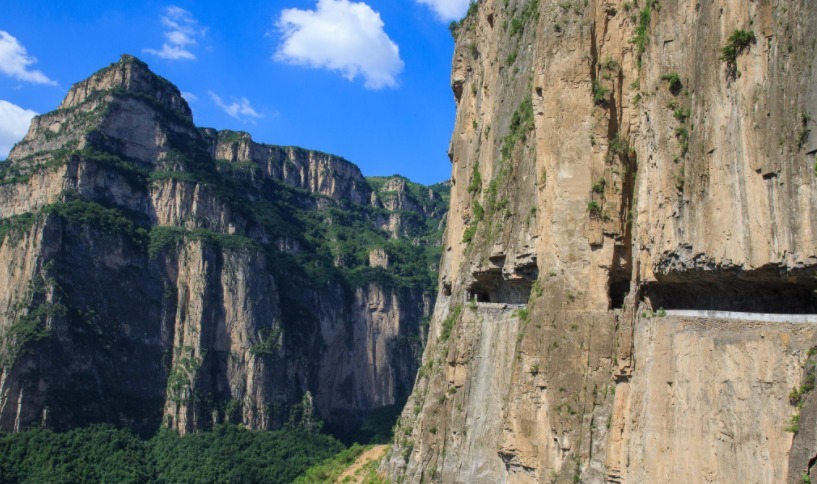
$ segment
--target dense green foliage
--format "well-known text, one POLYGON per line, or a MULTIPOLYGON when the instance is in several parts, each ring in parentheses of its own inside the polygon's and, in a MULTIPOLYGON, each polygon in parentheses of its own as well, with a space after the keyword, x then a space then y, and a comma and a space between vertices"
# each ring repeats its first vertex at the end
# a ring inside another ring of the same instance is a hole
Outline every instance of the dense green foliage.
POLYGON ((668 82, 669 89, 672 94, 677 95, 681 92, 683 85, 679 75, 673 71, 672 73, 661 75, 660 79, 668 82))
MULTIPOLYGON (((418 247, 411 241, 404 239, 392 239, 390 234, 378 228, 376 220, 387 220, 391 213, 386 209, 331 199, 289 186, 268 177, 258 177, 258 166, 253 164, 239 165, 212 159, 203 147, 191 139, 180 137, 171 140, 172 149, 158 170, 149 175, 152 183, 168 180, 198 183, 211 195, 248 220, 248 226, 271 240, 281 237, 297 240, 302 250, 293 255, 280 252, 276 249, 239 235, 225 235, 203 229, 187 230, 171 227, 156 227, 150 233, 149 253, 153 257, 184 239, 194 238, 231 250, 250 249, 260 250, 267 256, 270 268, 274 273, 301 276, 320 288, 332 281, 339 281, 354 287, 374 282, 393 288, 415 287, 432 290, 436 283, 436 265, 439 258, 439 245, 442 234, 439 219, 428 218, 411 211, 399 212, 406 225, 413 229, 408 235, 421 242, 418 247), (389 256, 390 265, 388 269, 368 267, 369 252, 377 248, 383 248, 389 256)), ((447 204, 447 186, 425 187, 407 181, 409 194, 429 210, 444 214, 447 204), (438 196, 432 199, 428 193, 430 187, 438 196)), ((226 140, 238 141, 245 138, 244 133, 230 132, 223 135, 226 140)), ((368 180, 376 192, 385 182, 386 178, 374 177, 368 180)), ((389 193, 378 193, 382 198, 389 193)))
POLYGON ((476 222, 466 227, 463 233, 462 241, 467 244, 471 242, 476 234, 478 226, 476 222))
MULTIPOLYGON (((408 231, 407 238, 392 239, 389 234, 372 228, 371 221, 379 217, 386 217, 391 213, 383 209, 365 206, 358 209, 369 223, 369 227, 362 227, 362 231, 356 233, 346 230, 346 234, 351 236, 343 240, 339 239, 335 249, 336 253, 348 253, 351 246, 364 241, 366 258, 357 260, 364 266, 367 262, 368 252, 375 248, 383 248, 389 257, 390 284, 397 286, 420 287, 433 292, 437 282, 437 265, 440 257, 444 226, 442 222, 443 216, 447 211, 450 198, 450 186, 445 182, 427 186, 420 185, 398 175, 390 177, 367 177, 367 181, 380 199, 385 202, 398 194, 383 189, 388 179, 399 178, 406 182, 407 196, 419 204, 426 215, 425 218, 415 212, 403 210, 397 212, 403 220, 403 225, 408 231)), ((357 271, 352 270, 350 275, 359 277, 381 271, 362 267, 357 271)), ((359 251, 360 256, 365 251, 359 251)))
POLYGON ((64 433, 57 433, 39 429, 21 433, 0 434, 0 474, 2 481, 11 483, 22 482, 130 482, 137 483, 155 480, 155 463, 146 444, 127 431, 99 425, 64 433))
POLYGON ((472 201, 472 208, 474 219, 477 223, 478 222, 482 221, 485 213, 484 208, 481 204, 477 198, 472 201))
POLYGON ((259 332, 259 341, 250 347, 250 353, 257 356, 260 355, 272 355, 281 347, 281 339, 282 331, 278 326, 270 328, 262 328, 259 332))
POLYGON ((680 107, 674 110, 673 115, 680 123, 685 123, 688 118, 689 118, 690 114, 690 109, 685 107, 680 107))
POLYGON ((78 199, 53 204, 45 207, 42 212, 49 214, 55 214, 73 224, 84 227, 95 227, 109 234, 119 234, 129 238, 136 246, 144 246, 147 241, 147 231, 133 222, 131 218, 120 209, 104 207, 98 203, 78 199))
POLYGON ((607 101, 607 97, 610 92, 610 89, 605 87, 598 81, 594 81, 592 85, 593 91, 592 91, 594 103, 597 105, 603 105, 607 101))
POLYGON ((71 152, 68 148, 64 148, 58 150, 38 152, 15 161, 14 163, 6 161, 0 163, 0 186, 5 185, 28 182, 33 174, 50 170, 65 165, 69 159, 71 152))
POLYGON ((737 78, 737 57, 756 43, 757 39, 753 31, 735 30, 730 36, 725 46, 721 50, 721 55, 720 59, 726 63, 726 74, 727 80, 737 78))
POLYGON ((211 432, 204 432, 181 437, 171 431, 162 431, 149 442, 156 461, 156 473, 159 481, 172 482, 291 482, 300 474, 313 465, 341 451, 343 446, 330 436, 295 430, 261 431, 248 431, 235 426, 220 426, 211 432))
MULTIPOLYGON (((323 213, 324 221, 316 220, 309 224, 308 239, 327 259, 341 261, 338 270, 345 280, 353 286, 362 286, 369 282, 378 282, 386 287, 414 287, 430 289, 436 285, 436 269, 435 262, 439 256, 439 246, 428 244, 419 249, 406 239, 392 239, 389 234, 373 227, 372 220, 379 209, 367 207, 350 207, 344 209, 329 208, 323 213), (377 248, 384 249, 389 259, 389 268, 373 267, 368 266, 369 252, 377 248)), ((421 218, 412 212, 403 212, 404 222, 422 224, 421 218)), ((328 279, 333 268, 325 268, 324 274, 318 274, 318 278, 328 279)))
POLYGON ((247 249, 261 249, 260 245, 251 239, 238 235, 216 232, 205 229, 195 229, 189 230, 182 227, 170 226, 157 226, 150 229, 148 245, 148 254, 153 258, 169 247, 175 247, 184 240, 197 240, 226 250, 235 251, 247 249))
POLYGON ((602 207, 594 200, 589 202, 586 209, 589 214, 591 218, 597 219, 601 219, 603 216, 602 207))
MULTIPOLYGON (((218 138, 221 142, 250 141, 250 136, 243 132, 202 130, 202 139, 168 128, 169 152, 151 172, 135 162, 118 155, 116 146, 93 126, 85 133, 88 143, 83 150, 75 150, 76 142, 68 141, 63 148, 0 164, 0 184, 27 182, 33 173, 73 161, 105 166, 106 170, 118 174, 136 190, 147 190, 150 185, 169 181, 197 184, 202 193, 222 204, 246 223, 247 230, 233 235, 210 229, 205 222, 192 230, 179 227, 155 227, 149 230, 147 216, 71 193, 61 201, 43 208, 40 213, 59 215, 71 224, 99 229, 107 234, 123 236, 155 258, 165 250, 177 248, 182 241, 197 240, 228 250, 258 250, 267 256, 268 266, 275 274, 298 278, 319 288, 333 281, 356 287, 371 282, 398 289, 411 287, 434 291, 443 227, 441 220, 447 208, 449 187, 443 184, 427 187, 407 181, 409 194, 430 216, 408 210, 398 211, 406 238, 395 238, 381 228, 393 214, 384 208, 332 199, 284 184, 273 178, 261 175, 259 166, 251 162, 236 163, 212 158, 206 144, 218 138), (389 269, 368 267, 369 252, 382 248, 389 256, 389 269), (294 254, 279 251, 273 243, 282 238, 294 241, 301 248, 294 254)), ((156 121, 161 125, 190 123, 184 113, 171 109, 149 96, 118 88, 93 94, 92 98, 109 97, 114 104, 131 98, 150 105, 158 114, 156 121)), ((28 229, 39 214, 0 219, 0 244, 10 232, 17 235, 28 229)), ((386 177, 371 177, 368 181, 381 200, 393 195, 379 190, 385 183, 386 177)), ((158 78, 156 87, 165 88, 166 81, 158 78)))
POLYGON ((115 171, 125 179, 132 187, 137 188, 144 187, 148 179, 148 172, 135 164, 119 156, 103 151, 86 148, 82 150, 74 151, 70 155, 77 156, 84 161, 103 166, 107 169, 115 171))
POLYGON ((647 0, 647 4, 639 13, 637 17, 637 23, 635 31, 635 35, 631 42, 636 45, 636 57, 639 68, 641 67, 641 58, 647 44, 648 38, 647 37, 651 21, 651 11, 653 7, 657 2, 654 0, 647 0))
POLYGON ((721 50, 721 60, 727 63, 735 63, 738 55, 742 53, 757 41, 756 36, 753 31, 735 30, 730 36, 726 44, 721 50))
POLYGON ((592 184, 592 191, 597 194, 602 195, 604 194, 604 192, 606 185, 606 180, 603 178, 601 178, 592 184))
POLYGON ((165 429, 149 440, 141 440, 129 431, 101 425, 61 433, 38 429, 22 433, 0 434, 0 475, 3 482, 135 482, 260 482, 283 483, 291 482, 312 466, 342 451, 344 446, 331 437, 299 430, 251 431, 235 426, 219 426, 211 431, 182 436, 165 429))

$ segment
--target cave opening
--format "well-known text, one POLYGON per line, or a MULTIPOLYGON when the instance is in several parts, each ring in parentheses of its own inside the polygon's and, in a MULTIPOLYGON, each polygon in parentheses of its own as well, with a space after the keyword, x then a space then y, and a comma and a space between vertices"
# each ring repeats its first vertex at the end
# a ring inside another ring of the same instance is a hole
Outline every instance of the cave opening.
POLYGON ((525 272, 515 272, 507 276, 500 271, 487 271, 474 274, 475 279, 467 288, 467 296, 469 300, 475 300, 480 303, 526 304, 529 300, 532 286, 538 275, 538 269, 529 266, 525 272))
POLYGON ((629 278, 624 280, 611 280, 610 283, 609 289, 610 309, 623 309, 625 298, 629 294, 630 286, 630 282, 629 278))
POLYGON ((732 277, 728 277, 720 280, 707 280, 696 282, 649 283, 643 287, 642 300, 650 304, 654 311, 660 308, 667 310, 677 309, 694 310, 707 310, 781 314, 817 314, 817 279, 809 277, 792 280, 781 279, 777 280, 743 280, 732 277))
POLYGON ((616 243, 613 253, 613 259, 608 284, 609 309, 623 309, 625 298, 629 294, 631 281, 632 267, 632 252, 630 243, 616 243))

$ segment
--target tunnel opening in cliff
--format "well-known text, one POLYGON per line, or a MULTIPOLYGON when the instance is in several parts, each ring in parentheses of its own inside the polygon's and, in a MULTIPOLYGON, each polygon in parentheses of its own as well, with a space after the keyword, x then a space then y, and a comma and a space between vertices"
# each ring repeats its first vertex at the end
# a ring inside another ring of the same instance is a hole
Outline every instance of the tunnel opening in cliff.
POLYGON ((631 244, 627 243, 628 244, 616 245, 614 251, 613 263, 611 268, 608 285, 609 309, 619 309, 623 308, 625 299, 630 290, 632 269, 631 244))
POLYGON ((630 284, 629 278, 625 279, 610 279, 609 292, 610 309, 623 309, 625 298, 629 294, 630 284))
POLYGON ((529 300, 533 282, 538 276, 538 268, 527 268, 525 272, 515 272, 506 278, 499 270, 474 273, 475 279, 467 288, 467 296, 469 300, 475 300, 480 303, 526 304, 529 300))
POLYGON ((667 310, 709 310, 782 314, 817 314, 817 278, 804 278, 793 281, 779 280, 768 280, 748 281, 730 277, 722 280, 706 280, 695 283, 691 282, 651 283, 644 287, 641 299, 650 304, 654 312, 660 308, 667 310))

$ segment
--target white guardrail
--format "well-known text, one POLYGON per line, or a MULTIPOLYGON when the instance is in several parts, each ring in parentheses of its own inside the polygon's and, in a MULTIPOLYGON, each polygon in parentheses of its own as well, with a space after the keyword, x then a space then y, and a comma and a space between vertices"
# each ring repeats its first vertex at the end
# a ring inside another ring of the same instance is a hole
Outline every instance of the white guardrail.
POLYGON ((756 313, 725 311, 704 310, 665 310, 666 316, 692 317, 697 317, 711 319, 729 319, 749 321, 771 322, 784 323, 817 323, 817 314, 786 314, 764 313, 756 313))

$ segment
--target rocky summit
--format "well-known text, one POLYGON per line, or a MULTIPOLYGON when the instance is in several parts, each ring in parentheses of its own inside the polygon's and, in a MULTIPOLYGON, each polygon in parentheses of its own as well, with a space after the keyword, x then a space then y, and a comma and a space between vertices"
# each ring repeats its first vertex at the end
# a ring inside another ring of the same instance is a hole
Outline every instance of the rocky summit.
POLYGON ((398 176, 366 179, 355 165, 337 156, 299 148, 258 144, 247 133, 198 128, 180 91, 133 56, 126 56, 73 86, 57 110, 34 118, 28 133, 0 167, 0 430, 19 431, 40 426, 63 430, 103 421, 148 435, 162 425, 186 433, 234 422, 255 430, 320 419, 337 432, 353 432, 370 410, 401 407, 412 387, 434 301, 443 222, 448 204, 448 185, 421 186, 398 176))

